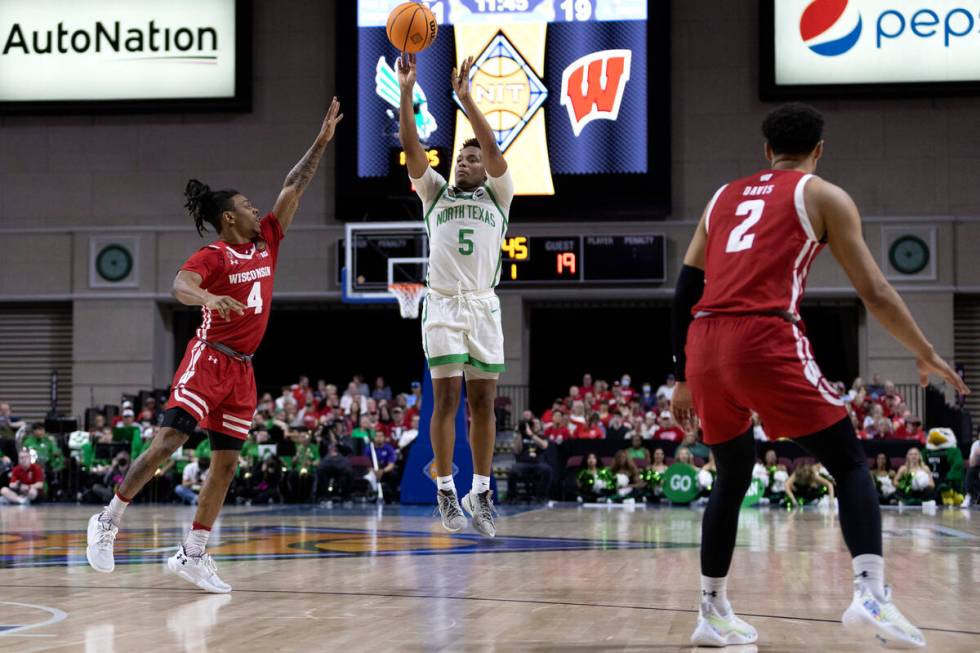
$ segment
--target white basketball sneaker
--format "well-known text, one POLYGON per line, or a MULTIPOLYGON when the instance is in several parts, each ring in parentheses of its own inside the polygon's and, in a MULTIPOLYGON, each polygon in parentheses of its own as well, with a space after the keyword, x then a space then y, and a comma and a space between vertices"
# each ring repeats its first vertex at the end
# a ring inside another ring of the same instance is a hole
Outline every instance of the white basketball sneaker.
POLYGON ((462 499, 462 508, 472 516, 474 530, 486 537, 491 538, 495 537, 494 509, 490 490, 481 494, 477 494, 471 491, 462 499))
POLYGON ((182 543, 173 557, 168 559, 167 566, 169 571, 207 592, 219 594, 231 593, 232 587, 221 580, 217 574, 216 567, 212 557, 207 553, 200 556, 187 556, 182 543))
POLYGON ((738 617, 732 609, 727 615, 721 615, 712 603, 703 600, 700 605, 699 615, 696 627, 691 637, 691 643, 699 646, 716 647, 751 644, 758 640, 758 634, 755 628, 738 617))
POLYGON ((458 532, 466 526, 467 520, 461 509, 456 493, 450 490, 438 490, 437 495, 438 510, 440 514, 443 527, 448 531, 453 533, 458 532))
POLYGON ((891 588, 886 585, 883 600, 876 598, 864 582, 855 582, 855 589, 852 602, 842 616, 842 622, 845 627, 873 634, 879 644, 886 648, 900 649, 925 647, 925 639, 922 633, 904 617, 891 600, 891 588))
POLYGON ((88 523, 86 557, 91 567, 97 571, 110 574, 114 569, 114 557, 113 548, 115 538, 118 532, 118 527, 112 522, 107 509, 91 517, 88 523))

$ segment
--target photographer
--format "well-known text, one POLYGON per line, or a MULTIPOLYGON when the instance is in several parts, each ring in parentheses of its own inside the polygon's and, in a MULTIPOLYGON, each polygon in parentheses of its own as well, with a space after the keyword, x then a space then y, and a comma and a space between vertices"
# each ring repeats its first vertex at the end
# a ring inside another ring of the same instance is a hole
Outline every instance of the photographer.
POLYGON ((520 423, 513 439, 512 449, 514 453, 516 461, 509 471, 508 478, 508 499, 514 499, 514 489, 518 482, 525 482, 530 484, 533 489, 532 498, 540 501, 547 498, 553 474, 545 453, 550 448, 550 442, 542 435, 540 422, 535 419, 523 419, 520 423))
POLYGON ((21 449, 18 456, 19 464, 11 470, 9 487, 0 488, 0 496, 8 502, 21 505, 25 505, 43 499, 44 489, 44 472, 38 464, 32 463, 30 450, 21 449))
POLYGON ((210 457, 203 457, 187 464, 184 469, 182 479, 182 484, 175 487, 174 492, 185 504, 192 505, 197 505, 198 501, 198 495, 207 477, 207 472, 210 465, 210 457))

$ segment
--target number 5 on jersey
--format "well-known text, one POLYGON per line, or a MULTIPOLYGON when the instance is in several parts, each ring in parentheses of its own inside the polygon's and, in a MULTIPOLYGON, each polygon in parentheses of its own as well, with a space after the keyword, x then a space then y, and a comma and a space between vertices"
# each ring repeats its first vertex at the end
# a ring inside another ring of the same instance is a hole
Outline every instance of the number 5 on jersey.
POLYGON ((748 250, 753 246, 755 234, 746 233, 760 221, 766 204, 764 200, 755 199, 745 201, 739 204, 735 212, 736 216, 748 216, 731 231, 726 248, 726 254, 748 250))
POLYGON ((474 250, 474 242, 466 237, 473 234, 475 230, 463 228, 459 230, 459 234, 458 235, 460 247, 458 251, 461 255, 468 256, 473 254, 474 250))
POLYGON ((253 308, 256 315, 261 314, 263 307, 263 303, 261 291, 261 281, 255 281, 252 286, 247 301, 247 307, 253 308))

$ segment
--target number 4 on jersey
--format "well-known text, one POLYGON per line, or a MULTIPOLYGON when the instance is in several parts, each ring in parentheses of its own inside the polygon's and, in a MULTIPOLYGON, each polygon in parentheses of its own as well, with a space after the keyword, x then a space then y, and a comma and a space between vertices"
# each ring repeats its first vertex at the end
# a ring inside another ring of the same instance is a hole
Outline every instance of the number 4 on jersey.
POLYGON ((256 281, 252 286, 247 299, 247 307, 253 308, 256 315, 261 314, 263 307, 263 303, 261 291, 261 281, 256 281))
POLYGON ((746 233, 761 220, 766 201, 757 199, 745 201, 738 205, 735 212, 736 216, 749 216, 731 231, 725 251, 731 253, 748 250, 753 246, 755 234, 746 233))

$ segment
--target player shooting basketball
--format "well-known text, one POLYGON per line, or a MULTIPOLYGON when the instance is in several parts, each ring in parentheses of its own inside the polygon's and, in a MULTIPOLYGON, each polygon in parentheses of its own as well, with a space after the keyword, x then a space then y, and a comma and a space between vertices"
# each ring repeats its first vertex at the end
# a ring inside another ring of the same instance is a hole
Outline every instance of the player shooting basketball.
POLYGON ((422 315, 423 347, 433 378, 434 402, 431 431, 438 485, 437 500, 444 528, 455 533, 467 524, 457 497, 452 471, 455 435, 454 424, 465 376, 471 423, 474 474, 471 491, 462 499, 462 506, 472 515, 474 528, 487 538, 495 536, 490 481, 495 435, 494 404, 498 376, 505 368, 499 299, 493 290, 499 282, 502 246, 515 187, 491 127, 470 94, 471 56, 452 72, 451 83, 477 138, 464 141, 456 159, 455 185, 451 185, 430 166, 417 134, 412 95, 416 82, 416 60, 414 54, 403 54, 397 65, 400 90, 400 134, 410 178, 423 204, 423 217, 429 241, 428 288, 422 315))

